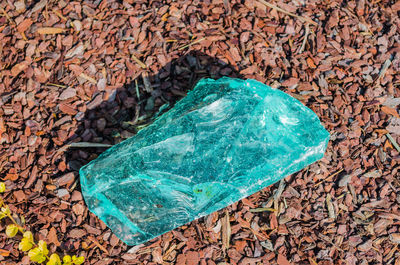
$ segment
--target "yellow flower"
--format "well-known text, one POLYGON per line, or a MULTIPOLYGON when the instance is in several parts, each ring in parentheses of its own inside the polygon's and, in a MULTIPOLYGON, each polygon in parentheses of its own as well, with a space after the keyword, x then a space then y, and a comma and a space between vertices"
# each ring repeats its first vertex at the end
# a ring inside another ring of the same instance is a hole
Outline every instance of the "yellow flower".
POLYGON ((72 258, 72 262, 76 265, 80 265, 80 264, 84 263, 85 259, 83 256, 79 257, 76 257, 75 254, 72 258))
POLYGON ((0 182, 0 193, 1 193, 5 192, 6 188, 5 183, 4 182, 0 182))
POLYGON ((0 213, 0 220, 7 216, 5 213, 1 212, 0 213))
POLYGON ((16 225, 12 224, 10 226, 9 224, 6 228, 6 235, 9 237, 13 237, 17 234, 18 230, 18 227, 16 225))
POLYGON ((72 265, 72 260, 70 255, 67 255, 63 257, 63 265, 72 265))
POLYGON ((23 238, 19 244, 19 249, 23 251, 27 251, 31 249, 33 246, 34 242, 33 238, 33 234, 29 231, 27 231, 23 234, 23 238))
POLYGON ((59 254, 52 254, 49 259, 49 261, 45 264, 48 265, 61 265, 61 261, 59 256, 57 255, 59 254))
POLYGON ((31 249, 28 254, 29 258, 34 262, 41 263, 45 261, 46 259, 45 255, 43 255, 43 252, 37 247, 38 248, 31 249))

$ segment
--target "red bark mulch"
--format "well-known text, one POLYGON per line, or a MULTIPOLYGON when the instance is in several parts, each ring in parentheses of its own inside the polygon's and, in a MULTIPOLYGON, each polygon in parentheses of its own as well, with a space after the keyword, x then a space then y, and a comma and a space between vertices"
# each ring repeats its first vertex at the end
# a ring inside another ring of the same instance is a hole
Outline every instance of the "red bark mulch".
MULTIPOLYGON (((0 2, 0 176, 10 191, 3 194, 13 213, 24 216, 24 226, 34 233, 36 240, 45 239, 53 253, 84 255, 87 259, 86 264, 221 264, 400 264, 400 154, 395 145, 400 143, 400 1, 386 0, 279 1, 268 2, 301 17, 290 16, 267 6, 256 0, 126 1, 9 0, 0 2), (286 179, 220 211, 161 236, 141 246, 130 247, 121 242, 97 217, 88 212, 80 191, 78 169, 102 152, 104 148, 70 148, 69 144, 75 142, 115 144, 133 135, 148 122, 161 105, 175 102, 202 77, 218 78, 222 76, 253 78, 291 94, 316 112, 332 136, 324 159, 286 179), (316 25, 301 18, 311 18, 316 25)), ((18 239, 7 239, 4 231, 6 223, 2 221, 0 227, 0 264, 29 264, 29 259, 18 250, 18 239)))

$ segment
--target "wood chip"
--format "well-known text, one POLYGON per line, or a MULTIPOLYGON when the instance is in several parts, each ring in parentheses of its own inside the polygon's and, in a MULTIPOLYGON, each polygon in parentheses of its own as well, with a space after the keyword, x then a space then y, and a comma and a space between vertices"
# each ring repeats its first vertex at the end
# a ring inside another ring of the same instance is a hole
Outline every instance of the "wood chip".
POLYGON ((229 248, 230 244, 231 234, 231 229, 229 217, 229 214, 227 210, 225 210, 225 214, 223 218, 222 219, 222 243, 223 247, 225 250, 229 248))
POLYGON ((336 217, 333 204, 332 203, 331 195, 328 193, 326 197, 326 202, 329 215, 329 218, 336 219, 336 217))
POLYGON ((42 34, 57 34, 62 33, 66 30, 62 28, 47 27, 37 28, 37 33, 42 34))

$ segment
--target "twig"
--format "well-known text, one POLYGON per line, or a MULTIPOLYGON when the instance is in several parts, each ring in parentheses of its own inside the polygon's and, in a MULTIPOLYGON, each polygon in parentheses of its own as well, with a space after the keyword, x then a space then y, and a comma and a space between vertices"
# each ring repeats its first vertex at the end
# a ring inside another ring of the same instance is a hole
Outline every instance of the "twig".
POLYGON ((400 148, 398 144, 397 143, 389 133, 387 133, 386 136, 388 139, 399 153, 400 153, 400 148))
POLYGON ((72 143, 67 145, 67 149, 68 147, 73 148, 89 148, 102 147, 107 148, 113 146, 109 144, 94 143, 86 142, 78 142, 76 143, 72 143))
POLYGON ((53 86, 63 88, 67 88, 67 86, 58 84, 50 83, 46 83, 45 85, 49 86, 53 86))
POLYGON ((203 38, 197 40, 186 45, 184 45, 178 48, 178 50, 181 50, 191 46, 200 42, 204 40, 205 40, 204 36, 203 38))
POLYGON ((343 169, 340 169, 340 170, 331 175, 317 183, 317 184, 314 185, 314 188, 318 186, 329 179, 330 179, 337 175, 343 171, 343 169))
POLYGON ((266 208, 262 207, 264 208, 254 208, 249 210, 249 211, 254 213, 261 212, 269 211, 272 212, 276 212, 277 210, 273 208, 266 208))
POLYGON ((391 64, 391 60, 389 59, 387 59, 384 63, 380 71, 378 76, 374 82, 375 84, 379 83, 380 79, 384 76, 387 70, 390 66, 391 64))
POLYGON ((319 24, 315 22, 309 18, 304 17, 300 16, 297 15, 287 11, 281 8, 274 5, 263 0, 257 0, 261 3, 271 8, 288 15, 294 17, 298 19, 304 23, 308 23, 312 24, 316 26, 319 24))
POLYGON ((323 240, 331 244, 339 250, 339 251, 344 252, 344 250, 342 249, 336 244, 327 236, 321 233, 317 234, 317 236, 321 238, 323 240))
POLYGON ((309 23, 306 23, 305 28, 305 32, 303 41, 300 49, 299 51, 300 55, 304 50, 307 40, 308 36, 310 32, 310 30, 309 23))
POLYGON ((147 72, 143 72, 142 75, 143 82, 145 87, 145 90, 150 93, 152 90, 152 88, 151 83, 149 79, 148 74, 147 72))
POLYGON ((92 241, 94 245, 95 245, 99 248, 105 253, 108 255, 109 255, 109 254, 108 250, 97 241, 94 237, 90 236, 88 236, 88 239, 92 241))
POLYGON ((97 143, 83 142, 79 142, 77 143, 73 143, 65 145, 56 151, 56 152, 53 157, 53 159, 60 154, 67 151, 70 148, 108 148, 112 146, 113 145, 97 143))
POLYGON ((82 73, 78 76, 89 81, 90 82, 94 84, 97 84, 97 81, 93 78, 89 76, 84 73, 82 73))
POLYGON ((139 91, 138 82, 136 78, 135 80, 135 87, 138 100, 140 101, 140 95, 139 91))
POLYGON ((0 9, 3 13, 5 17, 6 17, 10 24, 16 25, 15 24, 15 23, 7 13, 4 8, 0 7, 0 9))
POLYGON ((25 41, 29 41, 28 40, 24 32, 20 32, 21 35, 25 41))
POLYGON ((315 260, 310 257, 309 256, 310 263, 312 263, 314 265, 318 265, 318 264, 315 260))
POLYGON ((141 68, 146 69, 147 67, 147 65, 140 60, 133 54, 132 53, 131 57, 141 68))
POLYGON ((69 20, 61 14, 58 10, 53 10, 54 13, 63 20, 65 21, 69 20))

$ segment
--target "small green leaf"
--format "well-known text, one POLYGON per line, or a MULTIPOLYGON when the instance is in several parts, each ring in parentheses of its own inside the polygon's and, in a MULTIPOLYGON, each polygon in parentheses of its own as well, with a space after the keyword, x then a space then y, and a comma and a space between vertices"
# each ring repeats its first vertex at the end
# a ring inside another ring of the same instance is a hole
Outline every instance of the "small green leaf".
POLYGON ((2 213, 6 214, 4 215, 9 215, 11 213, 9 208, 7 204, 6 206, 1 208, 2 213))
POLYGON ((72 265, 72 259, 70 255, 67 255, 63 257, 63 265, 72 265))
POLYGON ((5 213, 1 212, 0 213, 0 220, 7 216, 5 213))
POLYGON ((55 253, 51 255, 48 262, 47 261, 46 265, 61 265, 61 261, 59 256, 57 255, 59 254, 55 254, 55 253))
POLYGON ((11 238, 15 236, 16 235, 18 231, 18 227, 16 225, 12 224, 10 226, 9 224, 6 228, 6 235, 11 238))
POLYGON ((37 247, 38 248, 31 249, 28 254, 29 258, 34 262, 41 263, 45 261, 46 259, 45 255, 43 255, 42 251, 37 247))
POLYGON ((24 231, 23 238, 25 238, 31 241, 32 243, 34 241, 32 232, 28 231, 26 231, 25 233, 24 231))
POLYGON ((22 251, 26 251, 30 250, 33 246, 32 240, 31 242, 28 238, 22 238, 21 242, 19 244, 19 249, 22 251))
POLYGON ((80 264, 84 263, 85 259, 83 256, 79 257, 76 257, 75 254, 72 258, 72 262, 76 265, 80 265, 80 264))
POLYGON ((6 188, 5 183, 4 182, 0 182, 0 193, 1 193, 5 192, 6 188))
POLYGON ((47 248, 47 243, 45 242, 46 241, 40 240, 38 244, 38 247, 45 257, 46 255, 47 257, 48 252, 49 252, 47 248))

